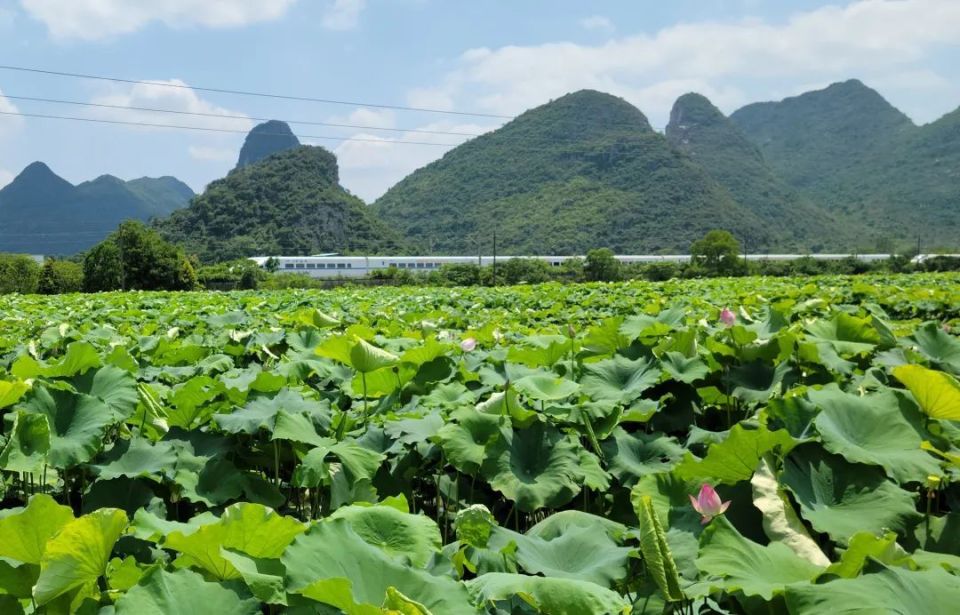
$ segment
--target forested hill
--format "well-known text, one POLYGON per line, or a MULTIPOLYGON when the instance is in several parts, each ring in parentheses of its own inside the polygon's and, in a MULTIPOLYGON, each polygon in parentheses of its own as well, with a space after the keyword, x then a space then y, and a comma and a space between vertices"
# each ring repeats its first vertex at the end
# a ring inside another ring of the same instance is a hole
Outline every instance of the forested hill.
POLYGON ((34 162, 26 167, 12 182, 0 191, 0 252, 14 252, 53 255, 70 255, 96 244, 116 229, 120 222, 129 219, 147 220, 152 217, 166 215, 185 205, 194 194, 187 185, 173 177, 141 178, 126 182, 108 174, 75 186, 57 175, 43 162, 34 162))
POLYGON ((259 161, 234 170, 224 178, 213 182, 188 207, 153 223, 163 235, 205 261, 218 261, 264 254, 302 255, 330 252, 350 253, 354 252, 388 254, 402 251, 403 244, 388 226, 375 218, 361 200, 350 194, 339 185, 337 160, 334 155, 321 147, 300 146, 267 156, 259 161))
POLYGON ((778 246, 780 229, 770 227, 756 214, 734 200, 730 193, 689 157, 671 147, 664 136, 653 131, 643 113, 622 99, 595 91, 579 91, 527 112, 502 127, 453 149, 441 159, 417 171, 398 183, 373 205, 375 213, 415 244, 435 253, 470 253, 490 249, 493 232, 497 233, 498 249, 505 253, 575 254, 603 245, 623 254, 687 250, 692 241, 716 227, 731 229, 760 251, 778 246))
POLYGON ((713 178, 728 190, 735 200, 758 216, 770 229, 782 229, 779 248, 793 252, 847 250, 856 237, 851 221, 843 220, 814 204, 813 200, 792 187, 769 166, 757 146, 734 124, 704 96, 692 93, 680 97, 674 104, 665 134, 672 146, 688 155, 713 178))
POLYGON ((960 233, 960 109, 920 128, 876 92, 855 79, 778 102, 751 104, 732 114, 730 119, 758 146, 770 167, 819 206, 863 225, 858 231, 884 250, 916 245, 918 238, 929 251, 940 247, 957 250, 960 233))

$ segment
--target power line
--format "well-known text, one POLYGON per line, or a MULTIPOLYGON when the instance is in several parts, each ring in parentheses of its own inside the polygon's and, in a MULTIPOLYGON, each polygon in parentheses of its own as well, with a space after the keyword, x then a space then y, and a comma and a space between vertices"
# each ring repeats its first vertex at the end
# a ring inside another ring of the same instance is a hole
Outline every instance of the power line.
POLYGON ((88 74, 57 71, 6 65, 0 65, 0 69, 5 70, 81 79, 96 80, 139 85, 147 85, 205 92, 287 100, 349 106, 354 106, 405 111, 503 119, 514 119, 510 116, 484 113, 469 112, 373 103, 308 97, 218 88, 194 86, 181 84, 129 79, 88 74))
MULTIPOLYGON (((1 115, 36 118, 65 120, 116 125, 125 125, 141 127, 187 130, 223 133, 248 134, 248 130, 244 130, 152 123, 77 117, 46 114, 0 111, 1 115)), ((322 140, 367 142, 383 144, 398 144, 421 145, 452 148, 461 145, 456 143, 437 143, 401 140, 387 140, 356 137, 341 137, 314 135, 295 135, 293 135, 301 139, 315 139, 322 140)), ((289 133, 259 133, 265 136, 289 136, 289 133)))
POLYGON ((149 112, 215 118, 260 121, 269 121, 276 120, 291 124, 384 131, 407 133, 417 133, 469 137, 481 136, 481 133, 472 133, 434 130, 382 127, 301 120, 295 120, 259 117, 243 115, 208 113, 146 107, 129 106, 33 97, 19 96, 3 93, 3 97, 12 100, 26 101, 111 109, 149 112))

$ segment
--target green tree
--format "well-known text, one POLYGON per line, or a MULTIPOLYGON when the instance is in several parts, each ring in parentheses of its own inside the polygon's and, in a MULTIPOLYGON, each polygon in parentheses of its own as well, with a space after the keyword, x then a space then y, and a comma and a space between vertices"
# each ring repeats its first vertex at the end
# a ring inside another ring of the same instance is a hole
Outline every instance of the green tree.
POLYGON ((585 279, 589 281, 614 281, 620 279, 621 275, 620 264, 616 259, 613 252, 609 248, 593 249, 587 253, 583 268, 585 279))
POLYGON ((45 262, 39 277, 38 292, 42 294, 60 294, 78 292, 83 289, 83 268, 80 264, 69 261, 53 259, 49 259, 45 262))
POLYGON ((741 248, 740 244, 732 234, 723 230, 711 230, 702 238, 692 243, 690 250, 692 263, 701 266, 708 275, 736 275, 744 272, 744 261, 739 256, 741 248))
POLYGON ((534 284, 548 281, 551 277, 550 265, 544 261, 539 259, 521 258, 514 258, 505 262, 500 268, 500 272, 505 282, 512 285, 521 284, 534 284))
POLYGON ((34 259, 26 255, 8 254, 0 254, 0 294, 13 293, 28 294, 37 292, 41 268, 34 259))
POLYGON ((116 231, 89 252, 84 261, 85 288, 89 291, 124 290, 190 290, 198 287, 196 270, 181 249, 164 241, 157 233, 138 221, 123 222, 116 231))

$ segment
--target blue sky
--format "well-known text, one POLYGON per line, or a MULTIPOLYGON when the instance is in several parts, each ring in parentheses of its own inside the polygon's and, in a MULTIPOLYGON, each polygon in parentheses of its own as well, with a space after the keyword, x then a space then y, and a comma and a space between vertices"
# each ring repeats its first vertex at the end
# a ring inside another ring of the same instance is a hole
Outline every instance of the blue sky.
MULTIPOLYGON (((0 0, 0 64, 210 87, 510 116, 585 86, 621 95, 644 111, 658 130, 665 125, 672 102, 684 92, 699 91, 728 113, 749 102, 778 99, 852 77, 863 79, 918 123, 927 123, 960 106, 960 0, 862 0, 830 3, 811 0, 632 0, 580 2, 561 0, 0 0)), ((373 129, 382 128, 477 133, 496 127, 503 120, 245 97, 155 86, 108 83, 0 70, 0 111, 8 111, 248 130, 256 117, 355 124, 366 129, 292 125, 297 134, 335 137, 303 141, 328 147, 339 156, 343 186, 370 201, 408 173, 443 154, 445 145, 402 145, 401 140, 453 145, 465 137, 373 129), (9 99, 3 94, 242 116, 236 119, 174 116, 119 109, 95 109, 9 99)), ((75 183, 108 173, 127 179, 143 176, 176 175, 198 190, 232 168, 244 135, 153 129, 0 115, 0 186, 33 160, 45 160, 58 174, 75 183)))

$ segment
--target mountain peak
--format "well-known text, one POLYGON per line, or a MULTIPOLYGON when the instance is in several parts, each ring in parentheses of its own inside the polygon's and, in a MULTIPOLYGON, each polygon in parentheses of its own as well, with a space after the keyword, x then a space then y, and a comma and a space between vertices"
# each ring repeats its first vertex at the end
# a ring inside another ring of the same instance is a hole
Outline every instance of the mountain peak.
POLYGON ((30 201, 39 204, 45 204, 55 201, 60 201, 72 197, 75 187, 70 183, 56 174, 44 162, 36 161, 27 166, 5 187, 0 192, 5 200, 20 201, 22 197, 28 197, 30 201))
POLYGON ((681 96, 673 105, 667 130, 674 129, 682 129, 690 125, 702 125, 727 122, 726 118, 720 110, 712 104, 710 100, 701 94, 691 92, 681 96))
POLYGON ((240 168, 257 162, 275 153, 300 146, 300 142, 294 134, 287 123, 277 120, 270 120, 254 127, 248 134, 241 150, 236 168, 240 168))

